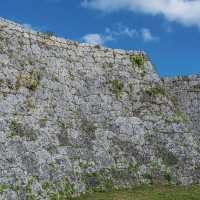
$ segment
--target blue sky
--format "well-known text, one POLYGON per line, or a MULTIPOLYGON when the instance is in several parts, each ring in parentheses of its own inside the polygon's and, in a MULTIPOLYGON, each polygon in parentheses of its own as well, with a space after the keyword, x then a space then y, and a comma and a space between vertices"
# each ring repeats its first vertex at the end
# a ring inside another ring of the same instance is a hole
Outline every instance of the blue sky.
POLYGON ((109 0, 17 0, 0 0, 0 16, 26 25, 41 31, 52 31, 57 35, 68 39, 77 40, 82 42, 99 43, 107 47, 124 49, 129 50, 145 50, 156 67, 161 76, 169 76, 184 75, 200 73, 200 0, 109 0))

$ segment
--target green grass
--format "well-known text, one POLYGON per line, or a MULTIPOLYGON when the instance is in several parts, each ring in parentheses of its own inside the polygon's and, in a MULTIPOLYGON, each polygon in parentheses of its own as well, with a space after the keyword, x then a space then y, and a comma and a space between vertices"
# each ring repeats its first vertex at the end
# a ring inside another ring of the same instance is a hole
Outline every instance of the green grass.
POLYGON ((151 186, 144 186, 131 190, 125 190, 112 192, 102 193, 95 193, 87 194, 73 200, 200 200, 200 186, 184 187, 164 186, 151 186))

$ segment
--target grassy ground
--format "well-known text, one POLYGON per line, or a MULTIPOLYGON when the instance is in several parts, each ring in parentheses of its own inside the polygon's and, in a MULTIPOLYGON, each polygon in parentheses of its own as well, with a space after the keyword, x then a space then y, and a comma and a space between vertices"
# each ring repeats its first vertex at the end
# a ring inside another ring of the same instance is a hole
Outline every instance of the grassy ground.
POLYGON ((80 197, 74 200, 200 200, 200 186, 194 186, 186 188, 187 187, 173 187, 167 186, 169 187, 163 187, 159 186, 157 187, 142 187, 132 190, 119 191, 104 193, 99 193, 87 194, 80 197))

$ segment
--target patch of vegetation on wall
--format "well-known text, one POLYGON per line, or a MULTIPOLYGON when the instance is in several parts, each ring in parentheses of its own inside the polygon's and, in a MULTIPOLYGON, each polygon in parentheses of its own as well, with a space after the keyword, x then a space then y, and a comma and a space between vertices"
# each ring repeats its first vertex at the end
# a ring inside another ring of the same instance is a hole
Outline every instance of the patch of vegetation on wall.
POLYGON ((193 89, 199 91, 200 91, 200 84, 197 84, 193 86, 193 89))
POLYGON ((25 87, 32 91, 34 91, 39 87, 41 78, 41 71, 37 70, 32 70, 32 71, 26 74, 19 74, 16 78, 15 89, 18 90, 22 87, 25 87))
POLYGON ((26 105, 28 110, 30 111, 35 109, 36 108, 36 104, 35 99, 34 97, 28 97, 26 101, 26 105))
POLYGON ((86 188, 87 192, 98 192, 109 191, 113 189, 114 189, 114 184, 112 178, 106 173, 106 169, 91 173, 86 173, 82 175, 82 178, 86 184, 86 188))
POLYGON ((39 119, 39 124, 41 128, 45 127, 47 125, 48 121, 48 117, 46 116, 42 117, 39 119))
POLYGON ((96 132, 97 127, 93 121, 90 121, 84 118, 82 118, 81 121, 80 129, 83 134, 84 138, 88 141, 92 141, 92 140, 96 139, 95 130, 96 132))
POLYGON ((68 135, 69 128, 70 130, 73 126, 72 122, 71 120, 61 119, 57 121, 58 125, 58 126, 60 130, 57 136, 59 141, 59 144, 62 146, 69 145, 70 143, 68 135))
POLYGON ((149 96, 153 98, 155 98, 160 95, 163 96, 167 96, 167 94, 165 88, 160 86, 155 86, 150 88, 149 88, 145 90, 145 93, 149 96))
POLYGON ((112 80, 111 83, 111 89, 117 100, 120 100, 122 96, 124 85, 122 81, 120 80, 115 79, 117 80, 112 80))
POLYGON ((135 67, 135 66, 139 68, 141 72, 140 72, 142 77, 143 77, 145 76, 147 72, 145 66, 145 60, 146 62, 144 55, 140 54, 136 55, 134 55, 130 56, 130 60, 133 66, 135 67))
POLYGON ((170 166, 177 165, 179 161, 178 157, 173 153, 169 150, 167 149, 163 146, 159 146, 158 149, 159 149, 158 153, 159 157, 161 157, 163 161, 166 166, 170 166))
POLYGON ((24 138, 29 141, 35 141, 37 139, 37 135, 36 131, 31 128, 30 127, 19 122, 17 122, 17 119, 13 119, 10 123, 10 133, 8 137, 13 138, 17 136, 21 138, 24 138))
POLYGON ((130 59, 133 65, 137 65, 138 67, 142 67, 144 65, 145 61, 144 56, 142 55, 134 55, 130 57, 130 59))
POLYGON ((55 182, 48 180, 50 181, 45 181, 42 186, 43 190, 46 191, 47 194, 50 200, 64 200, 71 199, 71 198, 75 193, 74 185, 70 183, 69 179, 66 177, 63 178, 55 182))

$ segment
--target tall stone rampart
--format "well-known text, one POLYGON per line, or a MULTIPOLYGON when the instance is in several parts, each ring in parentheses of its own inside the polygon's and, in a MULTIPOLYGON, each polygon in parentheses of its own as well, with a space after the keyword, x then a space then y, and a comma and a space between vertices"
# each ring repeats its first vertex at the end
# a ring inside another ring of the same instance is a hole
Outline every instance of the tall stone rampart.
POLYGON ((115 50, 98 46, 91 46, 58 38, 46 33, 38 33, 1 18, 0 23, 0 199, 4 200, 47 199, 54 199, 58 196, 62 199, 87 191, 99 191, 117 188, 127 188, 146 183, 173 184, 186 184, 199 183, 200 170, 199 147, 198 140, 183 112, 178 104, 175 97, 169 93, 144 52, 115 50))

